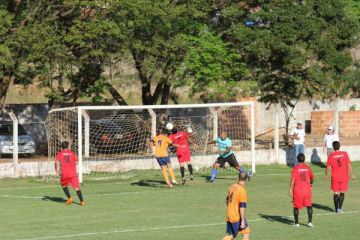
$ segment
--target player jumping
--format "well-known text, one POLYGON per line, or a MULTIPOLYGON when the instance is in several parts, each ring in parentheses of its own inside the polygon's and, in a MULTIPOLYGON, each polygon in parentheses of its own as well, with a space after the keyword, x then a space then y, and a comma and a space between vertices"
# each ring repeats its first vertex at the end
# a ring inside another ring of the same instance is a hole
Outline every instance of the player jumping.
POLYGON ((351 163, 349 158, 347 152, 343 151, 339 151, 340 147, 340 141, 334 141, 332 145, 333 145, 334 152, 333 152, 328 156, 327 165, 325 172, 325 182, 327 179, 328 170, 331 168, 331 188, 334 193, 333 197, 334 201, 335 211, 338 213, 342 213, 343 209, 342 210, 345 194, 348 190, 349 174, 353 180, 357 178, 355 176, 353 173, 351 163))
POLYGON ((214 182, 218 171, 219 167, 224 167, 225 163, 228 162, 228 163, 231 167, 236 168, 239 172, 243 172, 245 171, 238 163, 234 154, 233 155, 232 146, 232 142, 227 136, 227 134, 224 130, 221 134, 220 138, 218 138, 215 140, 209 142, 208 144, 217 144, 220 152, 217 161, 214 163, 211 177, 210 182, 214 182))
MULTIPOLYGON (((175 177, 174 171, 172 167, 170 162, 170 158, 168 152, 168 146, 173 143, 172 142, 168 137, 163 134, 164 131, 162 129, 159 131, 159 135, 155 136, 152 142, 155 147, 155 156, 162 170, 162 173, 165 180, 168 186, 171 188, 173 187, 172 184, 178 184, 175 177), (170 174, 172 181, 170 182, 169 180, 168 173, 170 174)), ((174 146, 178 146, 175 143, 174 146)))
POLYGON ((226 217, 227 224, 227 228, 226 230, 227 236, 224 237, 223 240, 231 240, 235 238, 239 233, 243 235, 243 240, 249 240, 250 230, 246 218, 247 197, 246 184, 249 177, 246 172, 240 172, 238 182, 232 185, 229 190, 226 200, 227 206, 227 219, 226 217))
POLYGON ((313 228, 312 219, 313 212, 312 205, 312 185, 314 180, 314 176, 312 171, 310 167, 304 163, 305 161, 305 155, 301 153, 296 156, 299 164, 295 166, 292 170, 291 176, 291 180, 289 192, 290 195, 293 199, 293 210, 295 222, 294 226, 299 227, 299 221, 298 223, 299 213, 299 209, 306 207, 308 214, 308 226, 313 228))
POLYGON ((178 131, 177 128, 173 128, 169 137, 173 143, 177 145, 176 149, 176 153, 180 167, 181 174, 182 178, 182 184, 185 184, 186 180, 185 175, 185 163, 187 164, 190 175, 190 180, 194 180, 193 173, 193 168, 191 162, 191 155, 190 148, 188 142, 192 144, 194 144, 193 140, 188 136, 188 134, 183 131, 178 131))
POLYGON ((73 200, 71 196, 68 187, 69 183, 76 192, 79 198, 81 206, 85 206, 85 202, 82 195, 80 188, 78 177, 76 169, 76 165, 78 160, 76 154, 72 150, 68 149, 69 143, 65 140, 62 144, 62 149, 64 149, 57 154, 55 160, 55 171, 58 176, 59 172, 59 165, 61 170, 60 179, 60 183, 67 197, 66 205, 72 204, 73 200))

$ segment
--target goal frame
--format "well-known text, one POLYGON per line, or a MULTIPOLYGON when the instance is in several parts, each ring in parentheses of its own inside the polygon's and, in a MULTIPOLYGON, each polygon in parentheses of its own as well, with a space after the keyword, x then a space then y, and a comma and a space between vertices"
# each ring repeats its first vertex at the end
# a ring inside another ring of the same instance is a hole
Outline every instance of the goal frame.
MULTIPOLYGON (((89 110, 148 110, 151 117, 151 137, 154 137, 156 134, 156 115, 153 109, 164 109, 187 108, 206 108, 213 109, 216 107, 227 107, 246 106, 250 107, 250 124, 251 146, 251 160, 252 172, 255 173, 256 169, 255 136, 255 106, 254 102, 247 101, 243 102, 219 103, 193 104, 164 105, 149 105, 105 106, 83 106, 63 108, 54 109, 49 111, 49 114, 53 112, 69 110, 76 110, 78 118, 77 126, 78 134, 78 173, 79 181, 83 183, 83 157, 89 157, 89 124, 90 120, 89 116, 86 111, 89 110), (83 144, 83 124, 82 119, 84 119, 84 142, 83 144), (83 145, 84 147, 84 154, 83 151, 83 145)), ((217 128, 218 124, 218 118, 214 116, 213 120, 214 128, 218 129, 217 128)), ((214 131, 213 139, 217 137, 218 131, 214 131)))

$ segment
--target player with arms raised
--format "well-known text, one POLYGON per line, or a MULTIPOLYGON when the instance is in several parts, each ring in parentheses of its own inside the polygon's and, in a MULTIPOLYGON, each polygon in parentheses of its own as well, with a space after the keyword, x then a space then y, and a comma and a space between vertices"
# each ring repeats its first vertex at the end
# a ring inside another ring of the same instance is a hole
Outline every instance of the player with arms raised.
POLYGON ((239 175, 238 181, 230 187, 226 200, 227 206, 227 216, 226 220, 227 222, 227 228, 226 230, 227 236, 224 237, 223 240, 231 240, 235 238, 239 233, 243 235, 243 240, 249 240, 250 233, 250 229, 247 222, 246 217, 247 198, 246 183, 249 177, 246 172, 240 172, 239 175))
POLYGON ((68 189, 68 185, 71 185, 76 192, 79 198, 81 206, 85 206, 85 202, 82 195, 80 188, 78 177, 76 169, 76 165, 78 160, 76 154, 72 150, 68 149, 69 144, 66 140, 62 144, 62 151, 58 152, 55 159, 55 171, 58 176, 59 172, 59 167, 61 171, 60 174, 60 183, 67 197, 66 205, 72 204, 73 200, 68 189))
POLYGON ((294 226, 299 227, 299 221, 298 223, 299 213, 299 209, 306 207, 308 214, 308 226, 313 228, 312 219, 313 212, 312 205, 312 185, 314 181, 314 175, 310 167, 304 163, 305 161, 305 155, 301 153, 297 155, 298 164, 292 169, 290 186, 289 193, 293 200, 293 210, 295 222, 294 226))
MULTIPOLYGON (((162 172, 164 179, 169 187, 172 188, 172 184, 178 184, 175 177, 174 171, 171 165, 170 158, 168 152, 168 146, 173 143, 168 137, 163 134, 164 131, 161 128, 158 135, 153 138, 152 142, 155 147, 155 156, 162 170, 162 172), (172 179, 171 183, 169 180, 168 174, 169 173, 172 179)), ((175 143, 174 146, 178 146, 175 143)))
POLYGON ((335 211, 338 213, 342 213, 342 208, 345 196, 345 194, 348 190, 348 183, 350 178, 349 175, 354 179, 357 179, 353 173, 351 163, 349 158, 347 152, 338 150, 340 149, 340 141, 334 141, 332 145, 333 145, 334 152, 333 152, 328 156, 327 165, 325 172, 325 182, 327 179, 327 175, 330 168, 331 170, 331 188, 334 193, 334 198, 333 196, 334 201, 335 211))
POLYGON ((194 180, 193 173, 193 168, 191 162, 191 153, 189 145, 189 143, 194 144, 193 140, 188 136, 188 134, 183 131, 179 131, 174 127, 167 124, 167 129, 171 131, 171 135, 170 133, 169 137, 174 144, 176 144, 176 153, 180 167, 181 174, 182 178, 182 184, 185 184, 186 180, 185 175, 185 164, 187 164, 190 175, 190 180, 194 180))

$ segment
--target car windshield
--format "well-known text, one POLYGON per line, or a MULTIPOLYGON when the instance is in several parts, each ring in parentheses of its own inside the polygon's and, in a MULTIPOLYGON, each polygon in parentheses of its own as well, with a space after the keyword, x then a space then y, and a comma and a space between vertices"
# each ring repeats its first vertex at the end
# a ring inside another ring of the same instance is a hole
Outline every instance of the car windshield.
MULTIPOLYGON (((11 136, 13 135, 13 127, 12 123, 6 123, 4 124, 0 124, 0 135, 11 136)), ((22 127, 24 126, 18 125, 18 135, 27 135, 27 133, 25 129, 22 127)))

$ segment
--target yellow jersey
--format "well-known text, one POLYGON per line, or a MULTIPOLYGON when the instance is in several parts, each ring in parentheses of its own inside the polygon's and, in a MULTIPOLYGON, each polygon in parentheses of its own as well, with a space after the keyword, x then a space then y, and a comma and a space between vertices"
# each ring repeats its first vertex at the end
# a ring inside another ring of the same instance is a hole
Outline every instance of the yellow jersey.
POLYGON ((238 222, 241 220, 240 211, 240 207, 245 207, 246 209, 247 199, 247 192, 245 186, 242 185, 238 183, 234 183, 229 189, 227 199, 227 217, 226 221, 231 222, 238 222))
POLYGON ((154 137, 153 142, 154 140, 155 150, 155 157, 165 157, 169 156, 168 151, 168 146, 173 143, 172 142, 167 136, 163 135, 158 135, 154 137))

